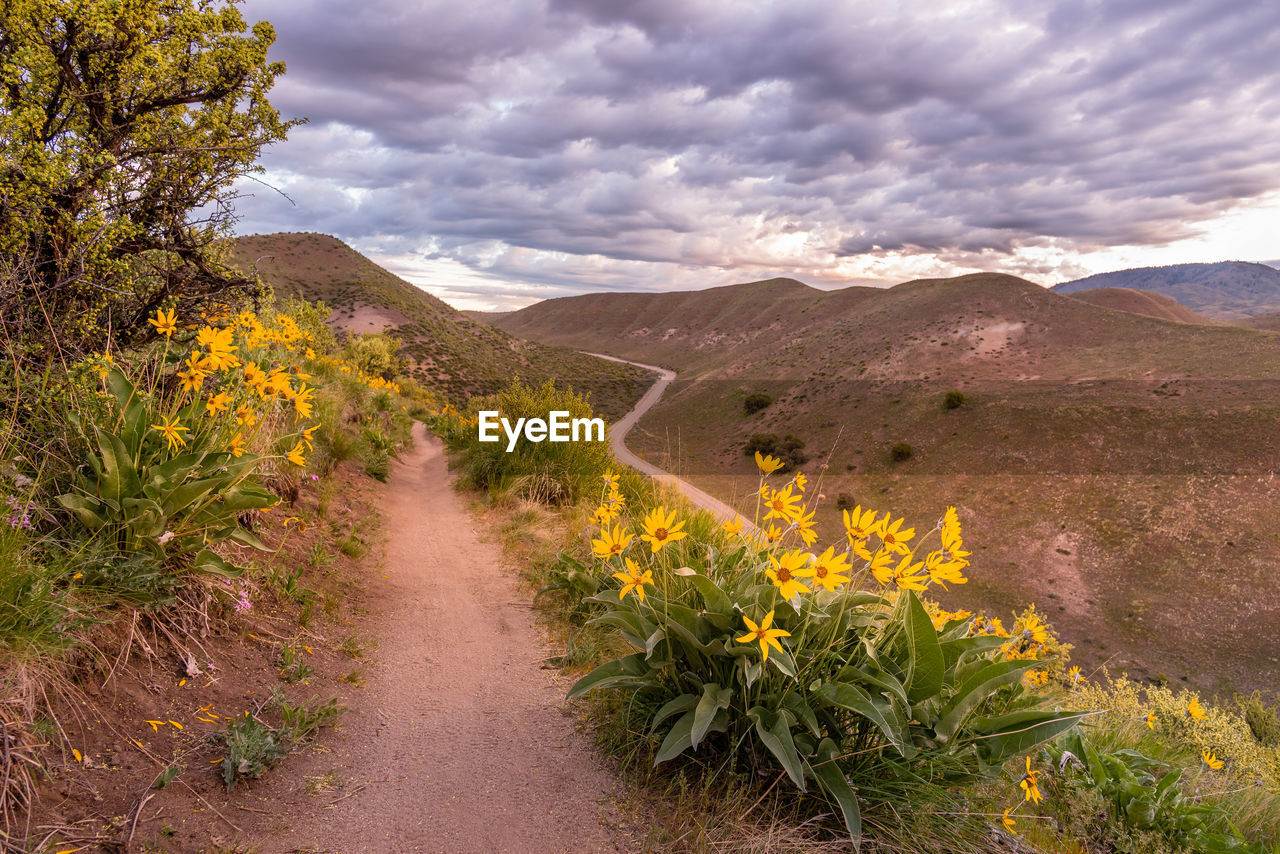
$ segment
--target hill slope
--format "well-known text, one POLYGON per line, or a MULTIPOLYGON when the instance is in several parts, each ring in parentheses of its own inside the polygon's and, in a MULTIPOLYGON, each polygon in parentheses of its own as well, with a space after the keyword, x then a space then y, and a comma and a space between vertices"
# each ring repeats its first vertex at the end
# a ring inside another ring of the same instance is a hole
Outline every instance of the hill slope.
POLYGON ((641 371, 560 348, 521 340, 470 317, 385 270, 334 237, 317 234, 282 233, 241 237, 230 243, 231 264, 247 271, 255 271, 280 294, 325 302, 332 310, 330 324, 353 333, 386 331, 402 341, 401 356, 411 360, 411 376, 457 402, 471 395, 495 391, 515 376, 536 384, 552 378, 589 393, 597 409, 610 420, 626 412, 649 381, 641 371))
POLYGON ((1062 294, 1101 288, 1126 288, 1155 292, 1175 300, 1192 311, 1214 318, 1228 319, 1245 317, 1280 311, 1280 270, 1258 263, 1229 261, 1203 264, 1185 264, 1131 269, 1100 274, 1056 285, 1052 290, 1062 294))
POLYGON ((633 432, 632 447, 752 515, 756 473, 741 449, 753 434, 795 435, 806 442, 811 476, 827 465, 817 489, 829 497, 817 520, 825 540, 840 535, 836 496, 905 515, 926 528, 951 502, 959 505, 978 551, 970 583, 953 600, 1004 611, 1028 600, 1039 602, 1078 648, 1079 663, 1185 678, 1216 689, 1245 688, 1280 679, 1280 651, 1266 626, 1280 618, 1273 566, 1280 564, 1280 510, 1271 498, 1270 472, 1280 470, 1280 451, 1271 440, 1280 410, 1280 336, 1245 328, 1179 323, 1109 309, 1060 295, 1014 277, 983 273, 952 279, 915 281, 890 288, 820 292, 788 280, 677 294, 600 294, 552 300, 494 318, 493 323, 530 338, 668 366, 680 373, 666 395, 633 432), (744 414, 743 401, 751 393, 770 394, 774 403, 754 415, 744 414), (891 463, 889 448, 899 441, 911 445, 911 459, 891 463), (967 401, 956 410, 943 409, 943 396, 961 390, 967 401), (1199 611, 1188 611, 1193 589, 1199 611))
POLYGON ((1112 288, 1108 287, 1072 292, 1069 296, 1101 307, 1143 315, 1173 322, 1188 323, 1212 324, 1216 321, 1192 311, 1171 298, 1152 291, 1145 291, 1128 288, 1112 288))

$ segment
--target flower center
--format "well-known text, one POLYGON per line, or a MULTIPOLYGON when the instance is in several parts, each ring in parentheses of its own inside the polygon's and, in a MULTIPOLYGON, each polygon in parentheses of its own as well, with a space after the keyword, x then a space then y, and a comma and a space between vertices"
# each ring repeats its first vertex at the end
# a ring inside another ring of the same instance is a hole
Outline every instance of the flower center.
POLYGON ((668 529, 664 528, 657 528, 654 533, 655 538, 661 540, 665 540, 669 535, 668 529))
POLYGON ((779 581, 784 583, 792 579, 791 573, 789 571, 786 567, 780 567, 776 573, 779 581))
POLYGON ((818 564, 815 570, 816 577, 820 579, 827 577, 828 573, 827 569, 824 565, 818 564))

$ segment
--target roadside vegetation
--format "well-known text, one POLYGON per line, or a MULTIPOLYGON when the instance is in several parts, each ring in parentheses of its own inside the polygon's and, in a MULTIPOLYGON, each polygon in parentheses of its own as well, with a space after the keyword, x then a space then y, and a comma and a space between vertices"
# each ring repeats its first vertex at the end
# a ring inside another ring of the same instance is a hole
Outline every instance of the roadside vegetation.
MULTIPOLYGON (((512 454, 484 455, 475 439, 474 404, 466 411, 447 410, 434 424, 454 454, 465 484, 485 489, 502 538, 526 568, 560 655, 555 659, 575 680, 568 692, 592 720, 599 744, 640 787, 658 817, 646 846, 654 850, 819 851, 852 847, 867 851, 1280 852, 1280 753, 1271 734, 1275 710, 1257 697, 1222 701, 1117 677, 1085 678, 1043 615, 1032 606, 1011 616, 943 610, 930 594, 964 584, 971 556, 955 509, 924 527, 875 507, 843 507, 844 538, 820 544, 812 520, 824 498, 821 481, 764 454, 753 454, 760 472, 754 520, 720 521, 601 455, 585 456, 571 445, 520 445, 512 454), (524 483, 559 483, 554 501, 524 483)), ((582 405, 569 391, 514 385, 503 394, 536 412, 582 405)))

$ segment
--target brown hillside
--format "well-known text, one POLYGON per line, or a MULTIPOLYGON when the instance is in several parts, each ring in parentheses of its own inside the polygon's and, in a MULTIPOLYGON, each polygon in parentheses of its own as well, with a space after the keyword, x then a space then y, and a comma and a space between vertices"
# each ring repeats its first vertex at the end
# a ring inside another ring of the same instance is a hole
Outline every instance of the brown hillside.
POLYGON ((402 341, 401 355, 410 361, 411 376, 457 402, 471 395, 492 392, 506 385, 513 376, 536 384, 552 378, 589 393, 599 412, 612 419, 626 412, 643 391, 646 379, 634 369, 572 351, 522 340, 474 319, 385 270, 334 237, 306 232, 239 237, 230 243, 231 264, 247 271, 255 271, 280 294, 325 302, 332 310, 330 322, 335 328, 357 333, 386 331, 402 341))
POLYGON ((828 463, 820 490, 829 497, 818 517, 825 538, 840 535, 836 495, 902 514, 926 528, 951 502, 959 505, 977 550, 970 585, 955 592, 951 605, 977 604, 1003 612, 1031 600, 1041 605, 1077 646, 1078 663, 1190 680, 1213 690, 1259 687, 1280 681, 1280 649, 1269 627, 1280 621, 1280 594, 1273 571, 1280 562, 1280 508, 1273 499, 1271 473, 1280 469, 1280 450, 1272 440, 1280 409, 1280 337, 1239 327, 1184 324, 1101 307, 1007 276, 981 274, 951 279, 914 281, 883 290, 816 291, 788 282, 774 288, 765 283, 680 294, 602 294, 547 301, 493 320, 523 336, 673 367, 681 376, 633 434, 632 446, 752 514, 756 474, 741 448, 752 434, 796 435, 807 443, 811 475, 828 463), (744 415, 742 401, 757 391, 775 400, 757 415, 744 415), (901 440, 914 450, 906 462, 890 463, 889 448, 901 440), (965 405, 946 411, 941 401, 950 389, 964 393, 965 405))
POLYGON ((1113 288, 1107 287, 1074 292, 1070 294, 1071 298, 1081 300, 1105 308, 1133 313, 1173 322, 1200 324, 1214 324, 1218 322, 1190 310, 1173 299, 1158 293, 1127 288, 1113 288))

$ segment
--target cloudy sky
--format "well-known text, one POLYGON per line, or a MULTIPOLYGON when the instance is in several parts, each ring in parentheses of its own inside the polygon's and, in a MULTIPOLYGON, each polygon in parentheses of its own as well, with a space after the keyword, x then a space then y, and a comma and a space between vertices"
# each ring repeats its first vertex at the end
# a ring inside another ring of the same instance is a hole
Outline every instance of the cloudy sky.
POLYGON ((1280 4, 1262 0, 972 0, 856 0, 466 0, 462 2, 247 0, 246 18, 271 20, 279 36, 273 55, 289 65, 272 98, 283 114, 311 119, 265 156, 265 184, 243 185, 240 232, 315 231, 330 233, 461 308, 510 308, 541 298, 589 291, 689 289, 787 274, 824 288, 984 270, 1011 272, 1048 285, 1102 270, 1155 263, 1280 257, 1280 4))

